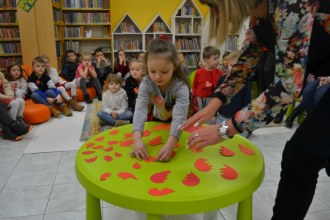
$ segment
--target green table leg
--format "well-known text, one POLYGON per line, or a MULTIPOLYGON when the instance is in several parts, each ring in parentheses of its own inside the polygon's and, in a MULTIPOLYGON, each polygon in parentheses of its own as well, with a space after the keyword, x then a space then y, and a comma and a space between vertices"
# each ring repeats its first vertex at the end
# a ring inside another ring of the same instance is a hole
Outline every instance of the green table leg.
POLYGON ((252 194, 245 199, 240 202, 239 202, 238 206, 237 215, 237 220, 252 220, 252 194))
POLYGON ((100 204, 100 200, 97 198, 93 196, 93 195, 86 191, 86 220, 102 220, 101 209, 100 204))
POLYGON ((147 213, 147 220, 161 220, 161 215, 147 213))

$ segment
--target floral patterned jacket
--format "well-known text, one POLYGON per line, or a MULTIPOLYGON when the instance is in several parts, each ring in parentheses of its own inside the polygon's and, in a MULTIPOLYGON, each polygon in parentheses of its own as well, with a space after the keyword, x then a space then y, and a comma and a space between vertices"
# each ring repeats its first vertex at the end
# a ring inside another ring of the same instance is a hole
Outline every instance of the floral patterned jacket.
MULTIPOLYGON (((276 0, 275 3, 269 0, 269 4, 276 4, 275 10, 268 20, 272 22, 274 28, 276 40, 275 45, 276 64, 275 69, 276 74, 274 84, 253 101, 247 107, 236 113, 232 120, 237 130, 242 131, 247 130, 252 131, 271 122, 275 116, 281 112, 286 110, 288 105, 299 95, 302 89, 307 60, 307 55, 311 37, 313 22, 320 22, 324 29, 322 31, 330 34, 330 0, 276 0)), ((236 65, 233 66, 230 76, 226 78, 225 82, 215 90, 214 97, 221 99, 224 104, 230 102, 231 98, 245 85, 251 76, 260 57, 264 46, 262 39, 257 39, 255 31, 256 27, 261 24, 263 20, 259 18, 251 18, 250 28, 247 32, 242 53, 236 65)))

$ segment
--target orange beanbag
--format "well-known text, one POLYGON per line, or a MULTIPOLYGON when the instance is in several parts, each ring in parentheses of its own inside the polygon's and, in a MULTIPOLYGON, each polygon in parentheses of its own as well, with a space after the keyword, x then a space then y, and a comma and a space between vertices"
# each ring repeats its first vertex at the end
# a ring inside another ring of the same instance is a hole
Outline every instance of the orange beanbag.
POLYGON ((50 108, 45 105, 41 104, 37 104, 31 99, 27 99, 25 102, 25 108, 23 114, 23 119, 26 123, 31 124, 39 124, 47 121, 50 119, 51 115, 50 108))
MULTIPOLYGON (((77 88, 77 98, 78 102, 82 102, 85 101, 84 95, 81 89, 79 88, 77 88)), ((93 99, 96 97, 96 91, 94 87, 89 87, 88 89, 87 87, 87 92, 92 100, 93 99)))

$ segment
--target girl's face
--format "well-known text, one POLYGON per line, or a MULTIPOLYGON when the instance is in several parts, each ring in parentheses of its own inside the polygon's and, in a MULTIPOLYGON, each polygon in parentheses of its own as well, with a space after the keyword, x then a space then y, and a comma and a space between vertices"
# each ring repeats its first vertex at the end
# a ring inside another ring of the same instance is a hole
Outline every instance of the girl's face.
POLYGON ((84 56, 82 60, 82 64, 86 66, 90 66, 91 64, 91 57, 89 56, 84 56))
POLYGON ((50 61, 48 59, 44 59, 46 64, 46 69, 49 69, 50 67, 50 61))
POLYGON ((139 81, 141 81, 143 74, 143 69, 142 64, 141 64, 137 62, 132 62, 130 66, 130 70, 131 76, 135 79, 139 81))
POLYGON ((66 57, 67 59, 67 61, 71 62, 75 62, 77 58, 77 56, 73 53, 68 53, 66 57))
POLYGON ((144 53, 140 53, 138 57, 139 60, 144 60, 145 54, 144 53))
POLYGON ((226 68, 228 65, 228 56, 225 56, 222 61, 223 64, 226 68))
POLYGON ((109 82, 108 85, 108 90, 109 88, 110 92, 115 93, 118 91, 119 91, 120 87, 120 84, 116 82, 109 82))
POLYGON ((21 76, 21 74, 20 67, 16 65, 12 67, 11 67, 10 71, 10 75, 11 79, 16 80, 21 76))
POLYGON ((170 61, 163 55, 149 55, 148 58, 147 62, 148 72, 152 81, 159 87, 166 89, 169 85, 171 81, 173 74, 174 68, 175 68, 174 64, 170 61))
POLYGON ((96 59, 100 59, 100 60, 104 59, 104 55, 103 52, 97 52, 95 55, 96 59))
POLYGON ((33 69, 36 74, 40 76, 45 72, 46 65, 43 63, 37 62, 33 65, 33 69))
POLYGON ((125 57, 125 52, 124 51, 120 51, 118 54, 118 58, 120 59, 124 59, 125 57))

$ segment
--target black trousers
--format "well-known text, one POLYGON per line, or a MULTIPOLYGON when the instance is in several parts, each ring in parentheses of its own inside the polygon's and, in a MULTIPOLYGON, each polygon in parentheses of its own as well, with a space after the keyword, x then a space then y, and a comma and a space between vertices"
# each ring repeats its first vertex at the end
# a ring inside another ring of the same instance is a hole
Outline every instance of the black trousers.
POLYGON ((304 121, 298 128, 290 140, 286 144, 283 154, 281 166, 282 166, 281 177, 279 184, 273 212, 272 220, 303 220, 313 199, 317 182, 319 171, 329 165, 330 155, 330 90, 328 90, 314 109, 307 117, 304 121))

